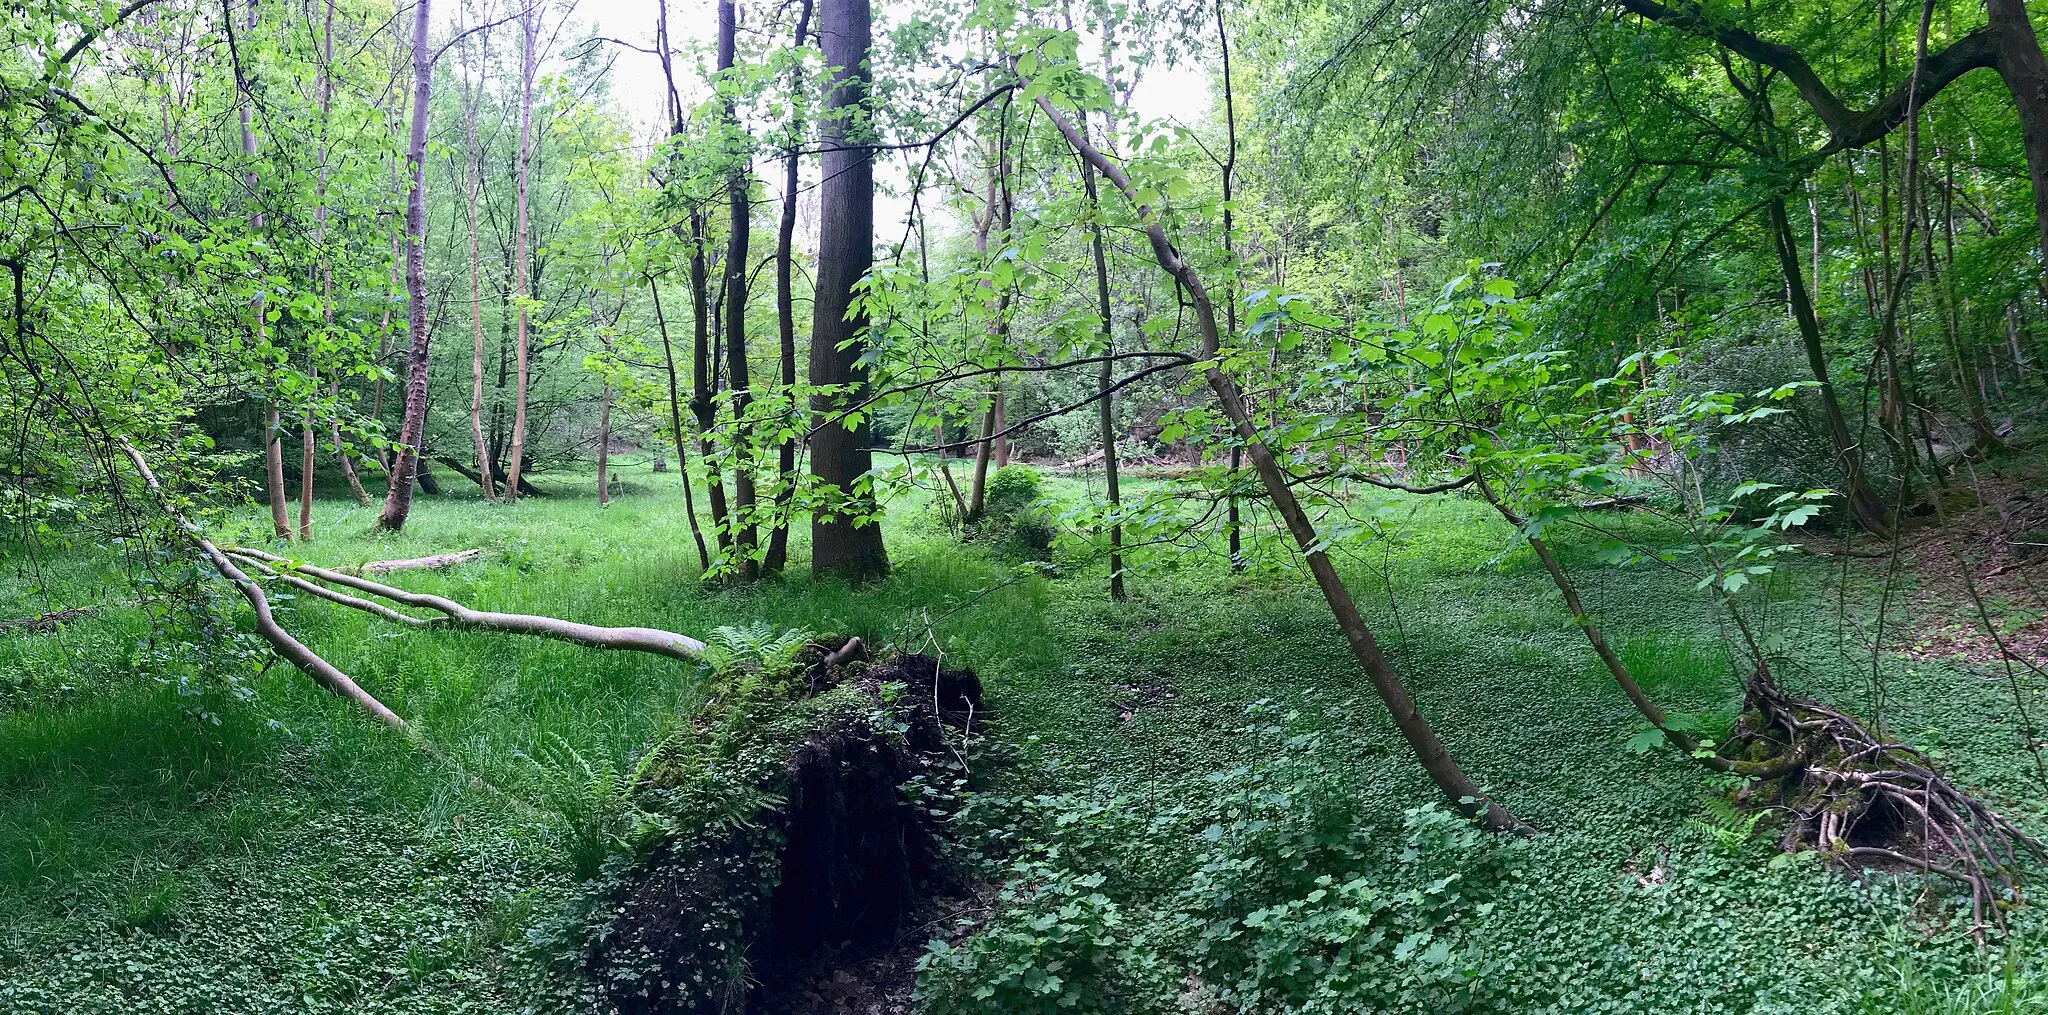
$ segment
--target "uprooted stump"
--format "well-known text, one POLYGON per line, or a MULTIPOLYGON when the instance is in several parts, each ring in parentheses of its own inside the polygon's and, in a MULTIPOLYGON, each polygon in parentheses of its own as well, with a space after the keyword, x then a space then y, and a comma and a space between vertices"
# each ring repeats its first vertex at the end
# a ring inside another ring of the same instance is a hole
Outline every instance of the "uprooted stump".
POLYGON ((1861 865, 1945 876, 1966 888, 1972 900, 1974 934, 1992 925, 2004 928, 2004 911, 2022 900, 2018 869, 2021 853, 2048 856, 2041 843, 1942 776, 1923 753, 1908 745, 1883 741, 1859 720, 1813 700, 1790 695, 1760 670, 1748 679, 1744 711, 1722 754, 1764 776, 1744 791, 1744 802, 1780 809, 1789 817, 1780 844, 1788 852, 1811 850, 1842 866, 1861 865))
POLYGON ((685 728, 662 740, 642 766, 640 805, 669 824, 670 835, 623 881, 609 925, 599 936, 589 966, 607 1002, 629 1014, 765 1012, 825 959, 853 962, 894 944, 924 900, 952 887, 929 816, 905 795, 905 782, 961 757, 980 710, 981 684, 970 670, 947 670, 923 655, 838 660, 837 645, 812 643, 781 673, 734 667, 721 674, 713 697, 685 728))

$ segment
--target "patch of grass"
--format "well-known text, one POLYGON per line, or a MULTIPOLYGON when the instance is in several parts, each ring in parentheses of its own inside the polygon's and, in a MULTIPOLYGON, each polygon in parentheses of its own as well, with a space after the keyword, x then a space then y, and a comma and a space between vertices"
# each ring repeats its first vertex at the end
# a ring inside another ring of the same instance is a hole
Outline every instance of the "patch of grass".
MULTIPOLYGON (((597 769, 627 770, 669 719, 705 694, 696 666, 501 635, 408 631, 309 599, 280 602, 280 616, 312 645, 415 724, 453 764, 426 757, 280 664, 253 682, 254 699, 206 701, 207 720, 135 650, 152 634, 105 559, 79 549, 49 564, 114 606, 55 635, 0 639, 0 1011, 569 1012, 591 1007, 572 954, 551 953, 543 929, 575 893, 570 829, 540 806, 547 772, 519 758, 558 742, 597 769)), ((989 786, 960 831, 1002 881, 1019 855, 1044 863, 1041 883, 1095 917, 1067 922, 1113 938, 1088 959, 1169 982, 1204 961, 1195 943, 1158 936, 1194 871, 1235 857, 1205 832, 1262 817, 1222 813, 1283 771, 1313 773, 1343 799, 1296 793, 1279 813, 1291 835, 1346 844, 1350 912, 1384 914, 1361 890, 1412 890, 1401 815, 1434 796, 1268 517, 1250 507, 1252 569, 1232 574, 1215 539, 1132 553, 1131 600, 1112 605, 1093 534, 1065 533, 1050 574, 959 545, 920 495, 892 505, 887 533, 896 574, 868 588, 812 581, 803 571, 805 532, 794 533, 796 572, 748 589, 701 583, 672 475, 634 474, 633 494, 600 511, 580 475, 541 479, 557 495, 497 508, 458 491, 421 501, 403 534, 372 532, 373 510, 321 500, 315 542, 289 551, 330 566, 483 546, 485 559, 441 573, 405 573, 397 583, 485 607, 708 634, 720 628, 835 632, 936 652, 979 671, 1017 761, 989 786)), ((1621 750, 1637 719, 1569 622, 1547 577, 1483 503, 1362 493, 1345 507, 1387 533, 1349 538, 1333 552, 1402 678, 1468 772, 1542 829, 1459 928, 1456 946, 1485 959, 1493 1011, 1880 1012, 1909 1010, 1897 963, 1909 956, 1932 998, 1988 981, 1947 895, 1881 874, 1857 882, 1809 863, 1771 865, 1763 848, 1723 849, 1700 802, 1707 784, 1683 759, 1621 750)), ((1597 537, 1562 529, 1552 537, 1623 656, 1667 706, 1692 712, 1732 709, 1741 692, 1714 613, 1682 576, 1601 565, 1597 537)), ((2041 794, 2006 716, 2005 686, 1941 664, 1888 665, 1886 720, 1912 737, 1939 740, 1958 776, 2039 829, 2041 794)), ((1857 712, 1871 700, 1866 662, 1834 640, 1835 569, 1794 562, 1753 600, 1789 682, 1857 712)), ((1263 889, 1304 927, 1341 927, 1336 891, 1311 900, 1312 881, 1263 889)), ((1045 476, 1043 494, 1070 504, 1100 493, 1088 476, 1045 476)), ((1027 977, 1034 954, 1003 954, 1001 967, 1027 977)), ((2014 915, 2025 934, 2043 922, 2031 906, 2014 915)), ((1860 563, 1848 599, 1869 602, 1860 563)), ((1009 940, 1045 937, 1023 923, 1009 940)))

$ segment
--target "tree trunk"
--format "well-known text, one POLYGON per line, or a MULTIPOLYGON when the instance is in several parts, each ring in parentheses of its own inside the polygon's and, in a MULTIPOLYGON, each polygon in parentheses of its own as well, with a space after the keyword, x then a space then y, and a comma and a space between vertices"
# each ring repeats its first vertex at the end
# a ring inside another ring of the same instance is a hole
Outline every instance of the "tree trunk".
POLYGON ((1116 441, 1115 415, 1111 396, 1112 362, 1109 358, 1115 351, 1106 255, 1099 198, 1093 166, 1084 159, 1081 164, 1084 189, 1092 214, 1090 221, 1090 242, 1096 277, 1096 294, 1105 356, 1098 373, 1098 410, 1106 485, 1106 501, 1112 516, 1109 534, 1110 597, 1114 600, 1125 599, 1122 552, 1122 527, 1118 516, 1121 504, 1116 441))
MULTIPOLYGON (((318 249, 322 289, 322 319, 324 328, 331 328, 333 322, 332 276, 330 259, 325 248, 327 209, 325 202, 328 172, 326 134, 331 108, 332 87, 331 72, 333 29, 333 0, 327 0, 320 53, 316 66, 316 91, 319 107, 318 138, 316 142, 316 196, 314 242, 318 249)), ((302 418, 302 458, 300 484, 299 540, 312 540, 312 509, 315 472, 316 434, 313 408, 310 402, 302 418)), ((310 387, 317 392, 318 363, 310 342, 308 351, 310 387)))
POLYGON ((1850 511, 1860 526, 1873 533, 1883 533, 1889 530, 1883 506, 1864 478, 1862 449, 1854 441, 1830 377, 1819 324, 1805 287, 1797 247, 1791 232, 1782 197, 1774 198, 1767 206, 1774 246, 1803 343, 1828 421, 1836 462, 1842 474, 1850 511))
POLYGON ((427 315, 423 242, 426 222, 424 159, 431 94, 432 54, 428 44, 430 0, 416 0, 412 46, 413 104, 407 154, 411 177, 406 209, 406 280, 410 342, 404 415, 399 436, 397 455, 390 473, 386 500, 379 522, 380 527, 394 532, 403 528, 411 507, 427 410, 430 331, 427 315))
MULTIPOLYGON (((1233 89, 1230 77, 1230 57, 1222 0, 1215 5, 1215 19, 1218 32, 1226 119, 1226 152, 1221 171, 1223 246, 1228 275, 1225 308, 1228 341, 1237 341, 1238 322, 1237 315, 1238 267, 1234 245, 1234 180, 1236 164, 1236 145, 1233 89)), ((1242 448, 1232 447, 1230 457, 1231 488, 1226 506, 1227 550, 1231 568, 1235 571, 1242 571, 1246 564, 1242 547, 1242 523, 1240 507, 1235 491, 1235 480, 1242 466, 1242 448)), ((1404 285, 1397 278, 1396 303, 1402 305, 1404 285)), ((1399 271, 1398 249, 1395 268, 1399 271)))
POLYGON ((482 423, 484 387, 484 352, 485 334, 481 319, 481 271, 477 206, 484 170, 484 158, 477 129, 477 112, 483 85, 482 77, 489 65, 488 34, 482 41, 484 50, 479 61, 479 78, 475 84, 476 94, 468 94, 465 87, 464 130, 470 176, 465 197, 470 266, 473 343, 472 370, 472 395, 469 418, 481 494, 486 501, 494 502, 498 499, 482 423))
POLYGON ((2037 217, 2042 252, 2048 256, 2048 63, 2029 18, 2024 0, 1986 0, 1985 5, 1992 29, 1996 68, 2013 96, 2021 127, 2024 149, 2037 217))
POLYGON ((597 492, 600 507, 608 506, 609 500, 609 448, 611 436, 612 387, 608 379, 602 386, 600 421, 597 460, 597 492))
POLYGON ((688 526, 700 558, 701 570, 710 571, 711 559, 695 511, 686 449, 687 441, 681 418, 681 401, 675 359, 664 314, 660 303, 658 286, 650 274, 648 281, 662 345, 668 392, 668 408, 688 526))
POLYGON ((811 384, 835 386, 838 392, 813 395, 814 433, 811 452, 812 474, 836 501, 814 512, 812 527, 813 574, 858 580, 887 574, 889 566, 870 476, 869 428, 864 417, 850 426, 835 411, 838 405, 860 399, 867 388, 865 370, 859 361, 865 350, 866 314, 856 312, 849 321, 854 286, 866 275, 872 261, 874 184, 870 152, 847 146, 866 142, 871 129, 859 112, 868 104, 871 75, 868 67, 872 16, 870 0, 822 0, 819 29, 826 66, 836 68, 824 104, 820 234, 809 372, 811 384), (850 116, 860 123, 858 137, 847 122, 850 116))
POLYGON ((731 548, 731 531, 722 473, 712 438, 716 420, 714 354, 711 344, 712 311, 701 213, 692 212, 689 219, 690 255, 689 267, 693 309, 693 392, 690 404, 697 423, 700 453, 704 462, 709 503, 720 559, 724 560, 731 548))
POLYGON ((504 498, 507 503, 516 502, 527 434, 527 407, 529 380, 528 299, 531 270, 529 244, 529 198, 533 94, 536 57, 537 7, 521 15, 523 38, 519 131, 515 191, 514 275, 516 380, 514 396, 514 415, 504 498))
MULTIPOLYGON (((784 158, 784 188, 776 251, 776 282, 781 382, 786 397, 793 397, 796 375, 795 319, 793 305, 793 238, 796 221, 799 179, 799 156, 794 139, 801 135, 801 120, 791 122, 792 147, 784 158)), ((778 451, 778 487, 773 512, 773 526, 763 564, 764 573, 779 573, 786 568, 789 525, 788 513, 796 482, 797 437, 793 434, 781 442, 778 451)), ((803 0, 795 27, 795 47, 802 49, 812 11, 812 0, 803 0)), ((802 81, 800 70, 792 69, 790 85, 793 93, 802 81)))
POLYGON ((1502 806, 1494 802, 1462 770, 1434 732, 1391 667, 1323 548, 1322 538, 1295 496, 1272 452, 1258 436, 1236 383, 1213 364, 1221 343, 1214 307, 1199 275, 1174 249, 1151 206, 1137 201, 1132 185, 1117 166, 1104 157, 1046 97, 1036 100, 1068 142, 1124 195, 1136 209, 1161 268, 1180 282, 1193 303, 1201 336, 1201 357, 1208 362, 1207 380, 1223 413, 1229 419, 1273 505, 1297 543, 1344 637, 1422 767, 1457 811, 1480 819, 1491 829, 1524 831, 1528 827, 1502 806))
MULTIPOLYGON (((377 374, 373 382, 371 418, 382 427, 383 420, 385 384, 384 373, 390 353, 391 323, 391 296, 387 293, 380 319, 378 352, 376 358, 377 374)), ((394 293, 402 283, 401 269, 404 259, 401 237, 402 229, 396 226, 391 230, 392 252, 390 286, 394 293)), ((388 475, 393 467, 387 447, 379 446, 376 450, 377 464, 388 475)), ((397 195, 397 173, 394 162, 392 195, 397 195)))
MULTIPOLYGON (((1001 373, 992 378, 994 389, 983 419, 981 438, 977 444, 965 522, 979 522, 985 510, 985 489, 992 462, 998 469, 1008 463, 1008 450, 1004 430, 1004 400, 1001 373)), ((999 240, 1006 243, 1011 220, 1007 207, 1009 200, 1008 108, 1006 104, 998 127, 995 168, 988 184, 984 211, 975 218, 975 244, 978 260, 986 265, 991 231, 1000 224, 999 240)), ((995 298, 993 316, 986 328, 996 356, 1007 355, 1008 290, 1006 286, 995 298)))
MULTIPOLYGON (((755 507, 757 496, 751 465, 753 443, 747 415, 751 400, 745 323, 747 300, 747 263, 751 237, 750 182, 743 145, 728 155, 736 161, 729 169, 726 182, 729 222, 728 248, 724 268, 724 287, 727 373, 734 426, 731 437, 735 481, 732 522, 736 577, 746 582, 758 578, 761 563, 756 559, 757 537, 755 507)), ((722 75, 730 73, 736 57, 737 8, 734 0, 719 0, 718 11, 717 68, 722 75)), ((741 128, 734 101, 728 98, 724 106, 728 127, 737 136, 741 128)))
MULTIPOLYGON (((264 408, 264 451, 267 493, 275 537, 288 542, 292 536, 283 468, 279 412, 274 393, 264 408)), ((246 77, 237 75, 238 113, 243 154, 249 165, 242 178, 253 208, 249 217, 250 234, 261 234, 264 224, 254 165, 258 150, 252 127, 253 98, 246 89, 246 77)), ((253 302, 253 341, 260 348, 265 344, 265 297, 259 292, 253 302)), ((245 34, 258 26, 256 1, 249 0, 244 25, 245 34)))

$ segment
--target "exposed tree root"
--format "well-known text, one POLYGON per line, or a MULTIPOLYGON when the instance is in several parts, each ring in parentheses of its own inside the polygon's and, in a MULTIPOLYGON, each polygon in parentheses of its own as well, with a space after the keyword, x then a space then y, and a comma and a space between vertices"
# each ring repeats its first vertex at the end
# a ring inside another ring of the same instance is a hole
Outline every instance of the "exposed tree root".
POLYGON ((1920 751, 1907 745, 1884 742, 1859 720, 1817 702, 1785 693, 1762 670, 1749 678, 1743 715, 1723 753, 1785 769, 1783 776, 1762 781, 1743 793, 1747 800, 1781 809, 1790 817, 1780 844, 1788 851, 1814 850, 1840 866, 1866 864, 1942 875, 1963 885, 1971 896, 1974 934, 1990 926, 2005 929, 2004 911, 2023 901, 2018 869, 2020 853, 2048 857, 2042 843, 1943 777, 1920 751))

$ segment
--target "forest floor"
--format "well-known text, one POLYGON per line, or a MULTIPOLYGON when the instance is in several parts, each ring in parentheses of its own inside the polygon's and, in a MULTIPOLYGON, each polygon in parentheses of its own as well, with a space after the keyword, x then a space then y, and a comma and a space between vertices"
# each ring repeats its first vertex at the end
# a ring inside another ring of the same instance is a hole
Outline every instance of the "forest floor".
MULTIPOLYGON (((38 559, 51 600, 25 596, 26 578, 0 577, 15 613, 99 606, 53 632, 0 631, 0 1012, 60 1015, 175 1012, 567 1012, 594 1003, 574 967, 581 941, 560 916, 577 891, 558 822, 536 807, 545 773, 528 755, 562 743, 599 770, 624 771, 666 718, 694 703, 702 674, 670 660, 481 634, 415 632, 304 600, 283 607, 286 623, 405 717, 448 759, 437 762, 280 665, 223 682, 246 643, 221 636, 153 636, 121 561, 84 546, 38 559)), ((1371 873, 1404 870, 1430 790, 1356 669, 1319 598, 1277 543, 1254 548, 1264 566, 1234 575, 1217 546, 1177 547, 1140 556, 1127 603, 1107 602, 1103 568, 1084 545, 1043 568, 960 545, 934 512, 914 499, 891 509, 887 529, 895 576, 860 591, 794 576, 740 590, 700 584, 672 477, 636 471, 608 510, 549 476, 555 496, 501 509, 454 495, 422 499, 402 536, 371 534, 372 510, 322 499, 316 541, 293 551, 329 567, 483 546, 486 558, 448 572, 399 575, 399 583, 483 607, 696 633, 754 621, 938 651, 980 673, 997 715, 985 790, 957 818, 961 848, 1092 914, 1115 942, 1063 961, 1109 985, 1081 1007, 1134 1003, 1154 974, 1180 1011, 1207 1012, 1224 988, 1176 966, 1235 944, 1147 936, 1186 909, 1191 886, 1257 881, 1263 865, 1321 864, 1332 840, 1371 873), (1273 824, 1301 830, 1310 856, 1266 848, 1273 824)), ((1360 496, 1393 540, 1348 539, 1337 555, 1393 660, 1466 770, 1543 832, 1504 857, 1484 899, 1443 920, 1486 983, 1454 990, 1477 1010, 1573 1012, 1989 1012, 1996 997, 2043 999, 2048 921, 2034 905, 2013 913, 2013 935, 1984 952, 1963 932, 1949 888, 1875 872, 1859 878, 1775 851, 1768 821, 1748 827, 1715 806, 1714 785, 1683 758, 1624 747, 1640 725, 1563 614, 1554 589, 1510 530, 1471 500, 1360 496)), ((1930 641, 1975 609, 1930 559, 1906 561, 1890 610, 1876 682, 1870 646, 1886 558, 1794 559, 1746 599, 1795 689, 1860 713, 1880 694, 1887 724, 2036 833, 2048 830, 2048 801, 2014 715, 2013 679, 2030 706, 2048 706, 2048 681, 1930 641)), ((1658 698, 1711 731, 1732 721, 1741 685, 1717 617, 1687 578, 1601 563, 1594 540, 1557 532, 1561 551, 1622 654, 1658 698)), ((1044 935, 976 953, 945 927, 955 964, 988 984, 1065 946, 1044 935)), ((1266 967, 1245 974, 1305 1011, 1374 1010, 1292 987, 1266 967)), ((1374 1008, 1429 1011, 1460 971, 1442 972, 1374 1008)), ((1990 606, 2015 631, 2042 615, 2008 588, 1990 606)), ((1054 498, 1092 497, 1087 476, 1048 478, 1054 498)), ((1389 970, 1443 959, 1389 946, 1389 970)), ((1274 954, 1331 945, 1273 937, 1274 954)))

